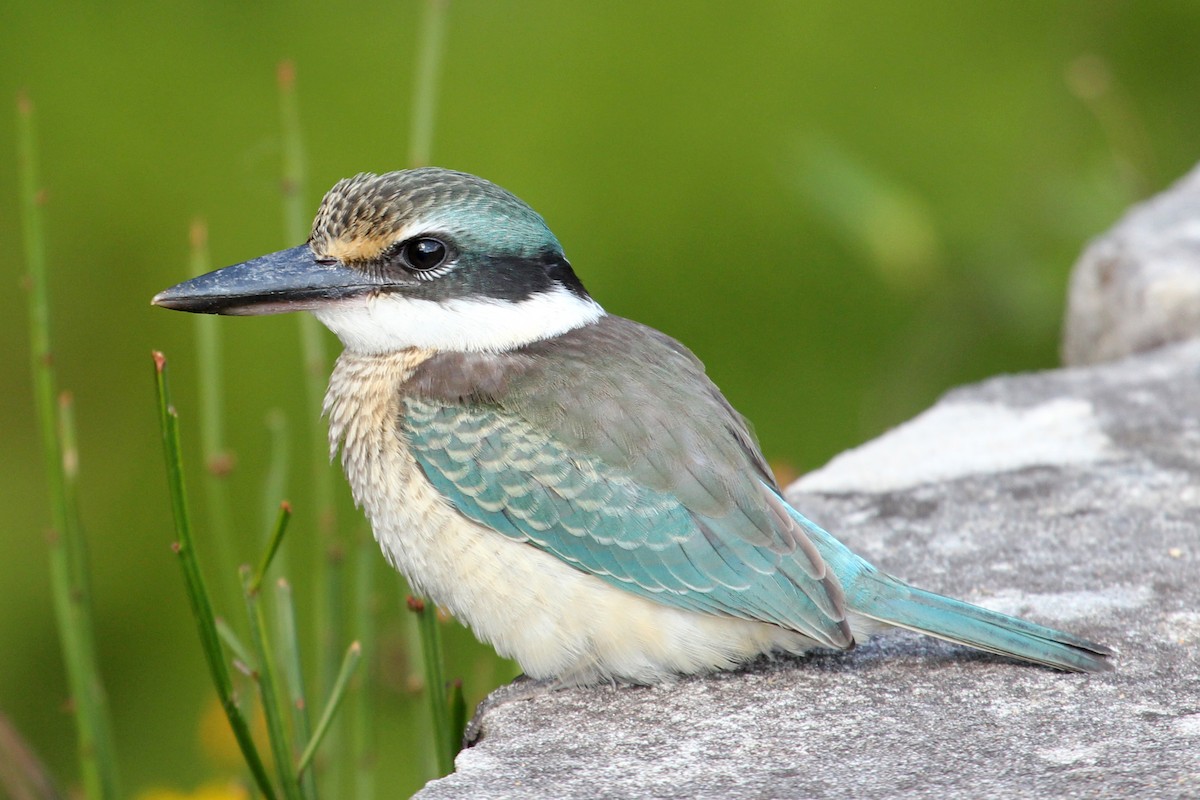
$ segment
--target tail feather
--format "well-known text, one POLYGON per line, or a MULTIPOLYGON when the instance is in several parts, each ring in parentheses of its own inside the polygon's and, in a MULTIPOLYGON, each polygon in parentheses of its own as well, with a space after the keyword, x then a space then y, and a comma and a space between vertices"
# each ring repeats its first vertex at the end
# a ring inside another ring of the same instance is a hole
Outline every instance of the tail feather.
POLYGON ((989 610, 914 587, 880 571, 851 551, 830 534, 789 506, 789 512, 806 531, 826 562, 843 584, 847 609, 851 612, 889 625, 901 627, 974 648, 1068 671, 1085 672, 1104 672, 1113 668, 1107 657, 1114 654, 1111 649, 1078 636, 989 610))
POLYGON ((869 618, 891 625, 905 628, 963 645, 1068 671, 1099 672, 1111 670, 1112 666, 1106 657, 1113 654, 1111 649, 1069 633, 996 612, 910 586, 885 574, 869 570, 858 574, 858 583, 866 582, 874 585, 856 587, 847 593, 860 601, 849 604, 854 611, 869 618))

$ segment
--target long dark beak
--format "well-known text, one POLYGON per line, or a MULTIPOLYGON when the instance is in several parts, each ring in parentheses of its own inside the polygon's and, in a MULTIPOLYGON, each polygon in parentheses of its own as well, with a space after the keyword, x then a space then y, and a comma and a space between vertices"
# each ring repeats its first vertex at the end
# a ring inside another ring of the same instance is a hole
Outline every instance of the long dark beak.
POLYGON ((379 285, 366 273, 334 263, 318 262, 310 247, 305 244, 211 272, 173 286, 153 296, 152 305, 188 312, 233 315, 271 314, 310 309, 374 289, 379 285))

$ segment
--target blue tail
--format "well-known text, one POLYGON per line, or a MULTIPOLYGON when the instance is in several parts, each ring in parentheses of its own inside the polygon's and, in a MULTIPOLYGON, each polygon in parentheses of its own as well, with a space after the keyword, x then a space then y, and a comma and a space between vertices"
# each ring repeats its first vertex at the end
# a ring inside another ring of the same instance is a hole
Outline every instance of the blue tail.
POLYGON ((1111 670, 1112 666, 1105 658, 1113 653, 1110 649, 1072 634, 992 611, 914 587, 872 568, 862 571, 845 586, 848 607, 861 615, 889 624, 913 630, 967 646, 1068 671, 1095 672, 1111 670))
POLYGON ((869 618, 982 650, 1068 671, 1095 672, 1112 670, 1112 666, 1106 657, 1114 654, 1109 648, 1074 635, 976 606, 914 587, 880 571, 856 555, 825 531, 793 510, 792 515, 805 529, 825 560, 842 582, 848 610, 869 618))

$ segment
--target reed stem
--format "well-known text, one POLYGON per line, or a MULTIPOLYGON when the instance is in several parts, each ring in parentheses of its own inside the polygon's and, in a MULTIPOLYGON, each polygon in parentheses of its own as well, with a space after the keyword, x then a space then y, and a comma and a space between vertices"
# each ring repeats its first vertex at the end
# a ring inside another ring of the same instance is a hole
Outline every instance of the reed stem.
POLYGON ((31 369, 53 525, 48 537, 52 596, 76 722, 78 754, 85 795, 92 800, 108 800, 120 795, 111 723, 96 654, 87 550, 75 500, 78 459, 69 402, 59 406, 51 341, 46 252, 43 213, 46 196, 39 183, 33 104, 24 93, 17 100, 17 148, 22 228, 28 271, 31 369))
POLYGON ((257 679, 260 697, 277 775, 286 800, 304 800, 293 765, 291 743, 286 724, 276 671, 276 663, 272 647, 266 633, 265 616, 258 590, 248 566, 244 566, 241 570, 251 638, 258 659, 257 679))
POLYGON ((154 360, 159 412, 168 484, 177 538, 172 548, 179 558, 184 577, 186 591, 213 683, 236 740, 259 791, 269 800, 275 800, 275 793, 246 721, 238 705, 231 678, 220 643, 220 638, 208 591, 195 549, 183 472, 177 413, 171 401, 166 375, 166 358, 161 352, 154 352, 154 360))
POLYGON ((453 761, 459 747, 452 740, 450 712, 447 696, 447 689, 440 629, 435 606, 419 598, 409 596, 406 601, 408 609, 417 616, 421 640, 423 671, 433 733, 436 764, 440 775, 446 775, 453 771, 453 761))
POLYGON ((442 56, 449 0, 426 0, 421 33, 419 40, 421 44, 415 78, 408 161, 410 168, 429 165, 434 134, 438 79, 442 56))
MULTIPOLYGON (((195 313, 196 353, 201 450, 205 469, 204 484, 209 536, 214 545, 216 560, 216 589, 219 600, 232 604, 240 594, 240 589, 236 583, 237 567, 227 482, 236 462, 225 444, 222 353, 221 348, 221 320, 215 315, 195 313)), ((189 232, 190 252, 190 273, 195 276, 211 271, 211 261, 209 257, 207 225, 203 219, 194 219, 189 232)))
MULTIPOLYGON (((329 369, 320 324, 309 314, 298 314, 307 414, 306 424, 313 467, 312 495, 318 544, 315 580, 318 602, 316 607, 317 667, 317 684, 324 693, 331 691, 338 667, 334 649, 344 638, 342 569, 346 546, 338 526, 332 469, 328 459, 328 447, 321 418, 325 387, 329 369)), ((296 89, 295 67, 291 61, 283 61, 277 70, 282 138, 282 193, 284 230, 289 247, 307 239, 311 213, 306 204, 307 180, 296 89)), ((335 753, 330 762, 337 770, 342 760, 337 754, 342 744, 335 728, 329 735, 328 749, 335 753)), ((341 776, 329 775, 329 786, 340 789, 341 776)))

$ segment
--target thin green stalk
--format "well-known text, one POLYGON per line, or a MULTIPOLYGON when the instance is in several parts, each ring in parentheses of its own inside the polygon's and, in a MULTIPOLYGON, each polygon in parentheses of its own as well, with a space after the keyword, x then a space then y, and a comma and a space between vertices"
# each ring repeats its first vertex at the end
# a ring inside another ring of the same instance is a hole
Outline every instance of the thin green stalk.
MULTIPOLYGON (((308 742, 311 737, 311 727, 309 718, 307 698, 301 660, 301 652, 292 591, 289 583, 282 578, 277 581, 277 626, 284 677, 296 742, 308 742)), ((315 777, 311 772, 305 774, 302 767, 298 767, 302 793, 310 800, 315 800, 317 789, 315 777)))
MULTIPOLYGON (((321 455, 315 460, 314 495, 319 530, 324 537, 334 536, 337 530, 332 472, 327 459, 328 447, 323 429, 319 422, 328 374, 328 365, 320 325, 310 314, 300 314, 295 318, 299 319, 306 398, 310 413, 309 426, 313 452, 321 455)), ((280 65, 278 75, 283 151, 283 172, 282 189, 285 237, 289 247, 307 240, 311 214, 306 204, 307 181, 295 83, 294 65, 288 60, 280 65)))
MULTIPOLYGON (((403 644, 402 652, 404 683, 406 690, 412 694, 419 694, 425 690, 426 683, 423 664, 418 662, 422 657, 423 650, 421 624, 416 614, 410 613, 403 616, 402 630, 403 644)), ((409 606, 412 602, 410 596, 413 591, 405 579, 400 579, 399 584, 399 594, 409 606)))
MULTIPOLYGON (((327 460, 328 447, 323 429, 319 423, 328 373, 328 364, 319 323, 310 314, 300 314, 301 342, 307 403, 310 413, 309 428, 314 452, 322 456, 315 461, 314 492, 319 530, 325 536, 332 536, 336 531, 336 518, 334 504, 333 476, 327 460)), ((307 178, 295 86, 295 69, 291 61, 285 61, 279 65, 278 76, 283 153, 283 169, 282 191, 285 237, 289 247, 307 240, 312 211, 306 206, 307 178)))
POLYGON ((103 773, 108 770, 114 783, 117 779, 117 759, 106 696, 97 661, 88 550, 78 510, 79 451, 77 441, 73 397, 68 391, 59 394, 59 438, 61 449, 61 464, 69 535, 64 538, 72 597, 73 610, 78 618, 77 633, 82 651, 91 654, 90 663, 84 666, 89 671, 86 702, 93 725, 97 726, 96 757, 103 773))
POLYGON ((203 650, 217 694, 245 760, 260 792, 269 800, 275 800, 276 796, 245 719, 238 706, 231 679, 222 650, 210 598, 195 550, 187 501, 179 440, 178 415, 171 402, 165 373, 166 361, 162 353, 154 352, 160 422, 163 440, 168 483, 178 541, 172 547, 179 557, 189 601, 197 626, 203 650))
MULTIPOLYGON (((205 465, 205 498, 208 511, 209 540, 215 544, 217 592, 221 600, 232 602, 240 593, 236 583, 237 560, 235 555, 228 489, 228 478, 234 466, 234 457, 225 445, 221 339, 221 321, 215 315, 197 314, 193 316, 196 336, 200 434, 203 460, 205 465)), ((189 231, 190 250, 190 273, 198 276, 212 270, 208 249, 207 225, 203 219, 195 219, 189 231)))
POLYGON ((309 221, 305 209, 306 173, 304 152, 295 85, 295 65, 291 60, 285 60, 278 65, 277 80, 280 96, 280 115, 282 135, 283 177, 283 196, 284 230, 290 247, 307 239, 307 225, 309 221))
POLYGON ((223 618, 215 617, 215 624, 219 637, 237 660, 247 669, 256 670, 257 666, 247 647, 223 618))
POLYGON ((451 683, 448 701, 449 727, 449 739, 452 750, 455 754, 460 749, 467 723, 467 712, 462 680, 457 678, 451 683))
MULTIPOLYGON (((263 581, 281 544, 292 513, 290 504, 285 501, 280 504, 277 518, 257 569, 252 575, 247 567, 243 572, 243 580, 252 636, 259 659, 258 678, 263 707, 278 772, 286 798, 296 797, 315 798, 315 785, 310 785, 307 792, 300 787, 297 774, 291 770, 292 748, 282 707, 282 697, 265 625, 260 593, 263 581)), ((283 592, 277 618, 281 632, 281 661, 286 678, 294 668, 293 686, 299 686, 298 707, 303 713, 304 704, 303 685, 300 679, 299 651, 290 592, 283 592)), ((293 716, 303 724, 295 733, 298 740, 308 739, 307 715, 293 716)), ((286 588, 286 582, 281 580, 280 585, 286 588)))
POLYGON ((297 770, 302 773, 310 763, 322 739, 326 734, 335 715, 344 698, 349 681, 360 659, 362 650, 359 642, 355 641, 349 646, 339 671, 335 679, 334 685, 315 730, 299 759, 297 770))
POLYGON ((434 737, 435 756, 439 774, 444 775, 453 772, 453 760, 459 746, 452 739, 440 629, 435 605, 411 596, 407 600, 407 607, 417 616, 421 639, 424 676, 434 737))
POLYGON ((357 639, 368 656, 367 665, 356 678, 354 689, 355 705, 353 717, 352 749, 354 776, 354 796, 360 800, 371 800, 375 799, 376 743, 376 701, 371 665, 375 647, 377 629, 375 587, 379 551, 370 536, 361 536, 358 548, 354 605, 357 639))
POLYGON ((275 523, 257 570, 254 574, 249 587, 249 591, 254 594, 258 594, 265 576, 271 565, 278 550, 288 526, 292 513, 291 505, 285 501, 280 503, 275 523))
MULTIPOLYGON (((278 513, 278 498, 285 496, 289 478, 290 452, 287 419, 284 413, 279 409, 273 409, 267 415, 265 421, 268 434, 268 463, 263 491, 263 515, 262 520, 263 530, 269 532, 273 530, 273 524, 278 513)), ((289 574, 288 555, 285 551, 276 554, 275 559, 280 574, 289 574)))
POLYGON ((62 460, 62 425, 55 402, 56 392, 51 345, 44 227, 42 213, 45 197, 39 186, 32 102, 23 93, 17 98, 17 150, 23 235, 29 276, 30 351, 35 401, 39 419, 53 527, 49 539, 52 592, 58 630, 76 717, 78 751, 85 794, 91 799, 119 797, 117 768, 109 715, 98 666, 94 639, 86 546, 62 460))
MULTIPOLYGON (((318 574, 318 580, 322 582, 323 613, 319 613, 318 647, 321 657, 318 663, 318 685, 327 697, 333 690, 338 672, 336 653, 345 639, 343 598, 344 594, 342 552, 339 546, 331 546, 319 563, 323 565, 318 574)), ((329 757, 324 760, 326 793, 332 796, 341 796, 344 783, 343 771, 346 765, 346 742, 341 734, 342 724, 337 718, 332 727, 325 735, 326 739, 325 752, 329 757)))
POLYGON ((442 57, 449 0, 427 0, 421 34, 418 40, 421 44, 415 77, 409 155, 408 161, 411 168, 429 164, 433 139, 439 69, 442 57))
MULTIPOLYGON (((197 374, 201 405, 199 416, 202 453, 206 460, 206 466, 212 466, 208 459, 227 456, 224 443, 224 411, 222 385, 223 377, 221 366, 220 327, 217 316, 206 314, 195 314, 198 370, 197 374), (215 324, 200 324, 207 321, 215 324)), ((192 221, 189 231, 189 259, 190 275, 197 276, 208 272, 212 269, 208 246, 208 232, 206 220, 197 218, 192 221)))
MULTIPOLYGON (((315 578, 317 596, 316 619, 318 662, 318 686, 326 693, 331 689, 337 668, 334 646, 343 639, 342 564, 345 548, 337 522, 332 468, 327 459, 328 447, 320 419, 329 368, 319 324, 309 313, 297 316, 300 331, 304 382, 308 413, 309 451, 313 456, 313 506, 316 516, 318 542, 315 578)), ((306 174, 293 63, 285 60, 278 68, 283 164, 282 194, 285 236, 289 247, 306 240, 312 212, 306 205, 306 174)), ((335 730, 330 736, 329 749, 335 753, 329 762, 337 769, 342 761, 337 755, 341 745, 335 730)), ((330 787, 341 788, 340 775, 330 774, 330 787)))
MULTIPOLYGON (((439 71, 444 41, 449 0, 426 0, 415 79, 410 137, 409 166, 414 167, 426 165, 430 161, 433 137, 439 71)), ((409 608, 417 614, 420 628, 425 678, 434 730, 436 760, 440 774, 448 774, 453 771, 453 760, 460 743, 454 740, 444 678, 444 660, 436 611, 433 605, 414 598, 409 598, 409 608)))
POLYGON ((253 586, 249 567, 243 567, 241 571, 251 636, 257 655, 259 667, 256 675, 270 743, 277 773, 286 800, 303 800, 297 776, 292 766, 292 752, 285 722, 275 669, 275 660, 271 646, 265 632, 264 612, 257 592, 253 586))

